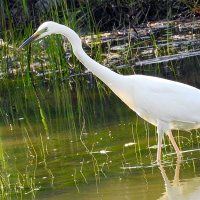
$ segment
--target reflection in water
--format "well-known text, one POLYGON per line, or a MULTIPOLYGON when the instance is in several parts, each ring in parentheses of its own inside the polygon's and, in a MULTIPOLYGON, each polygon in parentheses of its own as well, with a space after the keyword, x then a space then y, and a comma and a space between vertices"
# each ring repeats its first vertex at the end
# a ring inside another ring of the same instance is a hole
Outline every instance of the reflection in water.
MULTIPOLYGON (((155 159, 156 149, 147 147, 154 147, 155 141, 154 127, 150 126, 145 129, 144 122, 116 101, 113 97, 110 101, 112 105, 108 102, 110 119, 105 120, 110 122, 104 126, 98 119, 99 127, 93 123, 92 129, 86 128, 82 136, 78 135, 83 141, 89 150, 89 152, 86 151, 82 142, 71 135, 69 131, 66 131, 64 118, 51 119, 52 127, 49 140, 45 140, 45 133, 42 137, 38 134, 43 131, 42 124, 30 120, 31 118, 26 117, 18 124, 13 125, 13 131, 7 128, 2 126, 0 131, 5 149, 7 154, 10 158, 6 164, 8 171, 12 178, 15 171, 22 173, 29 172, 29 178, 34 177, 35 185, 31 188, 25 185, 26 199, 31 199, 30 195, 33 189, 37 196, 37 199, 49 200, 74 199, 89 200, 87 199, 120 200, 127 199, 134 200, 141 199, 156 200, 163 194, 164 186, 162 176, 158 167, 150 165, 155 159), (47 146, 48 153, 41 147, 47 146)), ((199 158, 199 150, 198 133, 190 135, 186 132, 184 137, 179 137, 183 152, 187 150, 184 154, 184 159, 191 158, 199 158), (190 144, 185 137, 190 137, 190 144), (188 146, 193 147, 192 150, 188 150, 188 146)), ((191 161, 184 169, 182 174, 188 178, 185 183, 181 183, 181 188, 188 184, 197 189, 199 183, 199 179, 194 177, 192 173, 191 161), (194 180, 195 185, 190 184, 194 180)), ((172 152, 170 145, 166 142, 164 149, 166 155, 165 159, 171 163, 175 158, 172 152)), ((196 165, 195 174, 199 174, 200 171, 198 159, 196 165)), ((16 96, 16 102, 21 102, 20 96, 16 96)), ((166 199, 170 189, 162 197, 166 199)), ((175 187, 176 192, 176 187, 168 181, 168 186, 175 187)))
MULTIPOLYGON (((148 165, 156 160, 156 135, 154 127, 145 123, 131 111, 116 97, 109 94, 98 82, 98 89, 90 90, 83 83, 75 96, 68 84, 55 81, 48 85, 46 81, 51 76, 43 73, 45 84, 37 85, 40 102, 36 99, 34 91, 29 87, 13 82, 3 86, 6 81, 2 80, 1 93, 1 112, 5 119, 1 119, 0 162, 3 167, 0 174, 4 180, 9 180, 2 185, 13 193, 13 199, 17 199, 16 190, 22 195, 24 199, 44 199, 53 200, 76 199, 86 200, 90 199, 111 200, 122 200, 126 199, 135 200, 141 199, 156 200, 178 200, 199 199, 200 178, 195 175, 200 173, 199 160, 194 161, 195 174, 193 174, 191 162, 187 163, 177 164, 173 183, 166 168, 148 165), (40 121, 46 119, 49 131, 50 139, 47 139, 43 124, 40 121), (179 180, 180 166, 183 170, 182 175, 188 178, 183 181, 179 180), (86 122, 84 132, 80 135, 83 117, 86 122)), ((192 57, 176 60, 182 55, 188 55, 188 51, 182 54, 178 51, 175 56, 170 55, 158 59, 165 59, 165 62, 159 63, 157 57, 153 59, 142 56, 142 66, 136 63, 137 58, 129 61, 127 66, 134 66, 134 72, 138 74, 154 75, 183 82, 200 88, 200 79, 199 56, 192 57)), ((184 159, 187 160, 187 154, 189 159, 200 158, 198 151, 200 146, 199 132, 189 133, 175 132, 178 141, 184 154, 184 159)), ((165 160, 172 164, 174 157, 174 151, 167 142, 163 145, 165 160)), ((133 68, 128 71, 120 71, 121 74, 133 73, 133 68)), ((113 69, 120 70, 118 65, 113 63, 113 69)), ((144 42, 144 51, 148 50, 147 42, 144 42)), ((54 81, 55 73, 51 73, 54 81)), ((87 80, 92 86, 92 80, 87 80)), ((123 59, 117 61, 122 64, 123 59)), ((112 60, 108 60, 109 66, 112 60)), ((127 57, 122 53, 123 58, 127 57)))
POLYGON ((157 200, 199 200, 200 198, 200 177, 196 177, 192 178, 182 181, 181 182, 179 178, 181 163, 178 161, 177 161, 174 178, 172 182, 170 182, 168 178, 164 168, 163 165, 160 165, 159 168, 163 178, 165 185, 166 192, 157 200))

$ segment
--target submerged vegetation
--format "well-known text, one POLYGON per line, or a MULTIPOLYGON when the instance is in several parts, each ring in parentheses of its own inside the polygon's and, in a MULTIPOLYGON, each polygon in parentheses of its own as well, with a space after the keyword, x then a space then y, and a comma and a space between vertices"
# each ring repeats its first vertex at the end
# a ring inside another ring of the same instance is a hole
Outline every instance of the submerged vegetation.
MULTIPOLYGON (((52 36, 21 51, 16 50, 22 41, 33 33, 39 24, 47 20, 53 20, 67 25, 77 31, 82 38, 84 48, 93 59, 122 74, 131 74, 136 73, 149 74, 174 79, 200 87, 199 70, 193 63, 199 64, 199 60, 196 56, 200 53, 198 48, 200 39, 199 31, 200 23, 198 16, 198 2, 182 0, 178 1, 135 1, 130 0, 124 1, 64 1, 60 0, 42 1, 38 0, 30 1, 26 0, 8 1, 2 0, 0 4, 1 8, 0 17, 0 91, 1 95, 0 100, 1 127, 0 132, 0 199, 44 199, 47 192, 53 195, 64 192, 74 193, 83 192, 81 186, 85 187, 89 186, 94 187, 95 194, 99 194, 101 181, 113 177, 118 180, 126 179, 127 175, 138 174, 144 177, 145 183, 150 176, 149 163, 154 162, 155 152, 155 129, 141 120, 117 99, 111 94, 110 90, 82 66, 72 54, 71 47, 65 39, 60 36, 52 36), (135 166, 137 172, 131 172, 131 166, 135 166), (162 21, 153 21, 163 19, 162 21)), ((183 150, 190 146, 199 149, 199 142, 198 131, 185 137, 179 137, 179 145, 183 150)), ((191 169, 195 172, 196 151, 193 158, 182 165, 189 173, 191 169)), ((170 154, 172 149, 165 140, 165 152, 170 154)), ((174 163, 173 155, 165 156, 165 160, 174 163)), ((152 172, 155 168, 151 166, 152 172)))

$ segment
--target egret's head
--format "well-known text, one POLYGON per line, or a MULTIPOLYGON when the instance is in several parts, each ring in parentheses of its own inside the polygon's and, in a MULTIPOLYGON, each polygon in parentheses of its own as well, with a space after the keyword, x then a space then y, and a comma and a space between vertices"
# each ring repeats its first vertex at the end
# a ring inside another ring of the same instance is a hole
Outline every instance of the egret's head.
POLYGON ((18 49, 20 49, 27 45, 33 41, 35 41, 47 36, 52 34, 56 33, 55 30, 56 32, 56 27, 55 27, 57 23, 49 21, 48 22, 44 22, 44 23, 40 25, 36 32, 23 43, 18 49))

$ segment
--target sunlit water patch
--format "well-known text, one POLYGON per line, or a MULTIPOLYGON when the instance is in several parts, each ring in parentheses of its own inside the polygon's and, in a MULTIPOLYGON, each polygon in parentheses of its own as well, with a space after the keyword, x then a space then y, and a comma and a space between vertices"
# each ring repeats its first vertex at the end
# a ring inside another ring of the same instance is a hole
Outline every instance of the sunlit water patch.
MULTIPOLYGON (((12 77, 15 73, 13 68, 7 67, 14 73, 1 72, 1 98, 0 161, 1 170, 0 175, 0 195, 2 199, 56 199, 115 199, 146 199, 150 200, 161 199, 187 199, 199 197, 199 176, 200 172, 199 163, 199 131, 185 132, 174 132, 175 138, 183 154, 183 162, 179 164, 173 149, 166 137, 163 146, 163 167, 155 165, 157 146, 157 134, 155 128, 142 120, 116 97, 101 83, 92 77, 91 73, 84 69, 80 70, 77 62, 73 57, 68 49, 55 56, 55 49, 51 49, 55 41, 36 45, 36 53, 39 45, 41 54, 35 53, 33 48, 33 62, 30 67, 32 76, 28 82, 24 77, 30 75, 26 70, 26 62, 20 68, 24 72, 12 80, 4 78, 8 75, 12 77), (62 61, 67 64, 61 65, 62 61)), ((145 28, 138 29, 137 34, 132 30, 120 31, 116 34, 104 33, 99 41, 97 37, 84 37, 84 47, 91 56, 100 51, 99 61, 121 74, 130 74, 137 73, 163 77, 184 82, 200 88, 199 67, 199 37, 197 28, 190 34, 191 26, 176 24, 164 22, 152 24, 145 28), (102 52, 97 47, 100 43, 102 52), (177 28, 182 34, 177 34, 177 28), (85 44, 92 45, 88 48, 85 44), (92 49, 95 45, 98 49, 92 49)), ((4 56, 1 61, 7 61, 4 56)))

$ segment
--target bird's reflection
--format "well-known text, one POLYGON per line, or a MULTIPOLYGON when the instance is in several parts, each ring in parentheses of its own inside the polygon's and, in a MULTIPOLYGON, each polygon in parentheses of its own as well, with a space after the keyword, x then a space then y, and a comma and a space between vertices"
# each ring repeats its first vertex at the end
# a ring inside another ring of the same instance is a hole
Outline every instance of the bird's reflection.
POLYGON ((200 198, 200 177, 196 177, 189 179, 183 180, 185 181, 180 181, 179 177, 181 164, 181 160, 178 160, 176 164, 175 173, 173 181, 169 181, 165 170, 163 165, 161 163, 159 166, 160 171, 164 181, 165 186, 165 190, 166 190, 163 194, 158 200, 199 200, 200 198))

